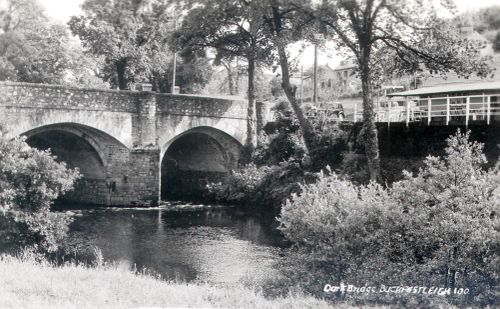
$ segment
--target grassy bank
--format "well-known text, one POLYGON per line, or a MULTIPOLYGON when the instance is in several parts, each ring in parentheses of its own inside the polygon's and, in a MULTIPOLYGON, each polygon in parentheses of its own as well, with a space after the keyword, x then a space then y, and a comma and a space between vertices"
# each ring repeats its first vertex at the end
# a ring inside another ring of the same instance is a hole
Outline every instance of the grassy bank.
POLYGON ((328 308, 327 303, 308 296, 296 295, 291 295, 284 298, 267 299, 258 292, 253 290, 241 287, 224 288, 211 286, 207 284, 193 284, 168 282, 146 275, 132 272, 127 268, 118 266, 88 267, 80 265, 67 264, 63 266, 56 267, 46 262, 36 262, 32 259, 23 259, 10 256, 1 256, 0 261, 0 308, 37 308, 41 307, 60 308, 97 308, 154 307, 255 308, 328 308))

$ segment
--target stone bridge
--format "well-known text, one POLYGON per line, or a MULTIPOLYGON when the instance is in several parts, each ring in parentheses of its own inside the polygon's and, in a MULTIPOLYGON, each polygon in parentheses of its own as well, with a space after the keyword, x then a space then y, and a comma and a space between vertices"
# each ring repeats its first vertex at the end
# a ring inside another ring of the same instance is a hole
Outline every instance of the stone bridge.
POLYGON ((222 175, 238 163, 240 146, 245 143, 247 129, 246 102, 238 98, 218 98, 188 95, 161 94, 150 92, 138 92, 76 88, 52 85, 0 82, 0 124, 7 132, 9 138, 25 135, 29 145, 42 149, 50 148, 53 154, 70 166, 79 168, 83 177, 76 185, 75 189, 63 198, 73 202, 107 205, 154 205, 163 197, 177 198, 182 196, 196 194, 203 182, 222 175))

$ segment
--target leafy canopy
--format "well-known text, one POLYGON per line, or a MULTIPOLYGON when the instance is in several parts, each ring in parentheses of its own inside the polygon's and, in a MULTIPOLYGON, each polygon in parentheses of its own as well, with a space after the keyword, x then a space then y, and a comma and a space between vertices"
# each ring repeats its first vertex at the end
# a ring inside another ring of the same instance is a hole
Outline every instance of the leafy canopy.
MULTIPOLYGON (((174 29, 174 9, 168 0, 115 0, 111 1, 103 0, 86 0, 82 6, 83 12, 82 16, 73 16, 68 23, 73 34, 78 36, 89 53, 94 56, 102 57, 103 61, 102 72, 103 78, 113 86, 122 89, 128 89, 131 84, 137 82, 149 82, 153 84, 154 90, 165 92, 170 91, 172 83, 173 59, 173 53, 170 45, 171 35, 174 29)), ((184 91, 198 91, 208 80, 211 74, 211 69, 203 59, 203 54, 198 57, 179 59, 178 63, 180 75, 177 83, 184 91)))
POLYGON ((482 47, 482 43, 461 36, 458 30, 451 21, 443 19, 437 16, 437 11, 441 10, 456 11, 452 0, 441 1, 441 5, 436 7, 433 1, 406 1, 372 0, 364 1, 350 0, 346 1, 328 0, 322 2, 312 14, 318 19, 327 34, 335 38, 340 47, 352 54, 360 65, 367 60, 371 61, 370 65, 375 69, 380 69, 388 65, 399 73, 413 73, 419 71, 427 71, 444 74, 452 71, 465 78, 475 73, 480 76, 485 76, 490 73, 489 58, 481 57, 478 50, 482 47))
POLYGON ((6 5, 0 12, 0 80, 5 80, 38 83, 44 83, 92 86, 102 87, 103 83, 97 78, 96 61, 85 56, 77 43, 73 42, 68 31, 64 25, 51 23, 44 13, 43 9, 37 0, 6 0, 6 5))

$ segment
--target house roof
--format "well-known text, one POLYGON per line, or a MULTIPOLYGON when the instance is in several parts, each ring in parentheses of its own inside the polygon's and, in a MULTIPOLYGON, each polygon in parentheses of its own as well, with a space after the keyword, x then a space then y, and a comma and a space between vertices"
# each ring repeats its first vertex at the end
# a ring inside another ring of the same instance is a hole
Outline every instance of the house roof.
POLYGON ((418 96, 430 94, 444 93, 459 92, 476 91, 487 90, 500 90, 500 81, 494 81, 490 82, 463 83, 440 85, 442 86, 426 87, 420 88, 402 92, 397 92, 389 94, 388 96, 418 96))
POLYGON ((354 69, 357 67, 353 60, 352 59, 349 59, 341 61, 339 65, 332 69, 334 71, 338 71, 348 69, 354 69))

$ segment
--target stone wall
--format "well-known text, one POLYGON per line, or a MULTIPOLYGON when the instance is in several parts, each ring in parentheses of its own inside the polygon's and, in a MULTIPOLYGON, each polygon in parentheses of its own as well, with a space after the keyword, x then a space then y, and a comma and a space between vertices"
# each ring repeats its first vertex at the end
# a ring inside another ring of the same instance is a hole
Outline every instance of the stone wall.
POLYGON ((49 108, 58 108, 82 110, 94 110, 111 111, 132 112, 136 111, 135 97, 134 93, 127 91, 122 91, 67 87, 58 85, 35 84, 29 83, 20 83, 0 82, 0 105, 7 106, 49 108))
POLYGON ((192 95, 157 94, 156 96, 158 109, 159 112, 171 115, 191 116, 214 117, 229 118, 242 119, 246 119, 246 103, 244 100, 235 98, 215 97, 192 95))

